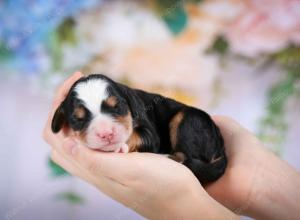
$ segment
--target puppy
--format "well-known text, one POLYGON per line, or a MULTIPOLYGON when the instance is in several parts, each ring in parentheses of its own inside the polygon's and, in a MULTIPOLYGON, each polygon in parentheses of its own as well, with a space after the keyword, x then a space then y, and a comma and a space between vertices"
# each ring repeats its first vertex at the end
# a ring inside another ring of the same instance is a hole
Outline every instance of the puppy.
POLYGON ((203 111, 157 94, 149 93, 141 90, 133 89, 119 83, 115 82, 106 76, 97 74, 84 77, 75 82, 65 99, 58 108, 55 113, 52 122, 52 130, 55 134, 63 128, 69 128, 78 138, 82 142, 88 147, 96 150, 107 152, 149 152, 161 154, 169 154, 172 159, 182 163, 190 169, 202 184, 217 180, 224 173, 227 163, 223 139, 218 128, 207 113, 203 111))

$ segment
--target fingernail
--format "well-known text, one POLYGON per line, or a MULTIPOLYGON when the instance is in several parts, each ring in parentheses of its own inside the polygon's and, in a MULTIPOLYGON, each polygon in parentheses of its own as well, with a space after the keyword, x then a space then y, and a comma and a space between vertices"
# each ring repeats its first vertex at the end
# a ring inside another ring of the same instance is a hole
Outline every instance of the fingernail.
POLYGON ((77 150, 77 142, 76 144, 75 140, 71 139, 68 139, 68 141, 67 139, 63 145, 63 149, 64 147, 65 152, 71 155, 75 155, 77 150))

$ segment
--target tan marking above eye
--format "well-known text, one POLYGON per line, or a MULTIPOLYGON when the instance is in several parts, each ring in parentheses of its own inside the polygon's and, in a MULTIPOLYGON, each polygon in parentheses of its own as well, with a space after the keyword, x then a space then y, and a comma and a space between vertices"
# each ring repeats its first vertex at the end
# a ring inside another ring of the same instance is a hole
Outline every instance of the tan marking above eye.
POLYGON ((83 119, 85 116, 86 112, 84 108, 82 107, 76 107, 74 110, 74 114, 76 118, 81 119, 83 119))
POLYGON ((173 150, 176 146, 177 142, 177 136, 178 128, 184 116, 183 112, 178 112, 171 120, 169 126, 170 132, 169 130, 170 134, 170 139, 173 150))
POLYGON ((111 97, 108 97, 105 101, 107 105, 111 107, 115 107, 117 104, 117 97, 113 96, 109 96, 111 97))

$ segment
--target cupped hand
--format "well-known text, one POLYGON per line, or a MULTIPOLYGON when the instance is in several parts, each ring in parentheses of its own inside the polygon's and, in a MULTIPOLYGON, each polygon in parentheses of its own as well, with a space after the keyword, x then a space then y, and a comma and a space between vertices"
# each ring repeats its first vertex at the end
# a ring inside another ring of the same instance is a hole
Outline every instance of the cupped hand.
POLYGON ((211 196, 231 210, 238 214, 247 214, 249 209, 252 205, 255 195, 256 184, 259 182, 258 179, 261 175, 262 168, 271 157, 270 156, 271 152, 266 150, 255 136, 231 118, 220 116, 214 116, 213 119, 220 129, 225 143, 226 154, 228 158, 228 165, 224 175, 217 181, 208 185, 206 189, 211 196))
POLYGON ((44 138, 52 147, 51 157, 57 163, 72 174, 81 178, 90 183, 114 199, 133 209, 145 217, 152 219, 227 219, 237 218, 234 214, 214 200, 209 196, 189 169, 184 166, 161 155, 146 153, 106 153, 94 151, 77 142, 75 138, 71 136, 67 136, 66 132, 62 131, 57 134, 53 134, 50 126, 54 111, 65 97, 72 84, 83 75, 76 73, 71 77, 62 85, 57 94, 44 131, 44 138))

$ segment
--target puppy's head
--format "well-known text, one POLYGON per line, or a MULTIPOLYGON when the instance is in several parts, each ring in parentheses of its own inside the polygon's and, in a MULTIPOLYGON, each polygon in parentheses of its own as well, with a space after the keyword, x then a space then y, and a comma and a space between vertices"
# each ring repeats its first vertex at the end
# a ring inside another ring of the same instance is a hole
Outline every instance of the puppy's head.
POLYGON ((75 134, 89 147, 95 149, 99 149, 103 151, 114 151, 117 145, 126 142, 132 133, 133 122, 130 109, 126 99, 122 91, 117 84, 108 78, 102 75, 91 75, 77 81, 72 87, 64 101, 61 104, 56 111, 52 121, 52 132, 57 133, 65 126, 72 129, 75 134))

